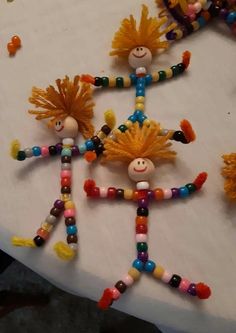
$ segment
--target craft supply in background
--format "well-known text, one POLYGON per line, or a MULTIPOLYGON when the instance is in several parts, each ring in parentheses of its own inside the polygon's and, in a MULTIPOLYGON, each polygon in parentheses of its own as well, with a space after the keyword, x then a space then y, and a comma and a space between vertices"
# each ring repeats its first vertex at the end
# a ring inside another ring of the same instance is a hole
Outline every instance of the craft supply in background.
POLYGON ((7 46, 8 51, 10 56, 14 56, 19 48, 21 48, 21 40, 19 36, 15 35, 11 38, 11 42, 8 43, 7 46))
POLYGON ((224 189, 226 197, 232 201, 236 201, 236 153, 232 153, 230 154, 226 154, 222 156, 224 163, 224 165, 222 169, 222 174, 224 177, 225 178, 224 189))

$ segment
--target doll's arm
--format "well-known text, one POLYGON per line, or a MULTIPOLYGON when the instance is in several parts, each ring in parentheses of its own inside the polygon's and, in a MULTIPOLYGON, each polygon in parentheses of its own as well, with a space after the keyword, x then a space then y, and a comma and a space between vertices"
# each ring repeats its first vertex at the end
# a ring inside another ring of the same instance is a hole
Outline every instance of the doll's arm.
POLYGON ((118 77, 112 76, 106 77, 108 76, 100 77, 94 77, 88 74, 83 74, 85 75, 81 75, 81 82, 84 82, 89 83, 97 87, 118 88, 129 88, 130 86, 135 84, 135 80, 134 80, 132 75, 128 76, 118 77))
POLYGON ((197 191, 199 191, 205 182, 207 178, 207 173, 202 171, 192 183, 189 183, 184 186, 177 188, 166 189, 158 188, 153 191, 155 200, 159 201, 162 200, 168 199, 185 198, 197 191))
POLYGON ((99 198, 118 199, 133 200, 135 191, 131 189, 124 189, 112 187, 107 188, 107 189, 103 187, 97 187, 95 181, 90 179, 89 179, 85 181, 84 186, 84 191, 86 192, 88 197, 95 198, 99 198))
POLYGON ((164 135, 163 136, 168 134, 171 133, 170 141, 171 140, 172 140, 183 143, 183 144, 187 144, 194 141, 196 137, 195 133, 190 122, 187 120, 185 119, 181 121, 180 126, 181 130, 176 130, 162 129, 160 135, 164 135))

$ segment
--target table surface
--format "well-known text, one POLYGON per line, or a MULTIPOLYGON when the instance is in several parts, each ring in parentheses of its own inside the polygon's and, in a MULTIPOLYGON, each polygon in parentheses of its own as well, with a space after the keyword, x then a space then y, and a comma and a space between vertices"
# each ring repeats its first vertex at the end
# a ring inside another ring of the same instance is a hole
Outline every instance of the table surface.
MULTIPOLYGON (((16 0, 11 3, 0 1, 0 12, 1 51, 0 58, 0 101, 1 193, 0 248, 14 257, 59 287, 71 293, 98 300, 104 288, 110 286, 126 272, 135 257, 134 222, 136 211, 135 205, 129 202, 88 201, 83 191, 83 182, 88 177, 96 179, 99 186, 131 187, 125 167, 109 167, 98 164, 90 166, 82 159, 76 159, 73 165, 73 193, 77 208, 79 235, 79 257, 69 264, 59 260, 53 251, 53 243, 65 239, 65 228, 62 220, 44 248, 37 250, 12 247, 9 240, 12 235, 32 237, 58 195, 60 163, 58 158, 29 160, 22 162, 13 161, 9 156, 9 146, 12 139, 19 138, 23 147, 57 143, 57 138, 47 128, 45 124, 36 121, 26 113, 30 105, 27 100, 33 85, 44 87, 67 74, 71 76, 82 73, 126 75, 131 71, 125 62, 117 61, 108 55, 112 38, 122 18, 132 13, 139 15, 142 1, 137 0, 112 2, 108 0, 93 1, 61 0, 16 0), (13 59, 9 57, 5 46, 13 34, 21 35, 23 46, 13 59)), ((201 302, 172 290, 149 276, 144 275, 113 307, 157 324, 167 331, 173 329, 183 332, 236 332, 236 261, 235 257, 236 225, 236 208, 225 200, 223 190, 223 180, 220 174, 222 163, 221 154, 235 151, 235 138, 236 68, 235 64, 236 44, 229 31, 217 23, 188 38, 172 45, 168 51, 155 58, 151 69, 162 69, 179 62, 183 51, 189 49, 192 53, 192 61, 188 73, 167 82, 149 87, 147 93, 146 114, 159 121, 167 128, 177 128, 181 119, 187 118, 192 122, 197 134, 196 142, 187 146, 173 143, 178 155, 175 165, 160 165, 152 181, 152 186, 179 186, 193 180, 200 171, 208 171, 209 178, 202 192, 186 200, 152 205, 150 216, 150 232, 149 241, 151 258, 171 271, 195 281, 204 281, 212 287, 213 294, 209 300, 201 302)), ((103 112, 110 107, 116 111, 118 124, 122 122, 133 110, 135 91, 131 89, 95 91, 94 98, 96 103, 94 123, 98 129, 103 122, 103 112)), ((155 1, 147 0, 151 14, 156 15, 155 1)))

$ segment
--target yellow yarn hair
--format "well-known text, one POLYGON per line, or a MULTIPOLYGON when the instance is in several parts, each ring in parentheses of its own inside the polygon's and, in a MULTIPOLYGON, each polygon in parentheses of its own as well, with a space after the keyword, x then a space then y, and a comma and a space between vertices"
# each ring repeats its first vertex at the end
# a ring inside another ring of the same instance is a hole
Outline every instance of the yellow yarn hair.
POLYGON ((104 161, 117 161, 130 162, 136 158, 148 158, 152 160, 162 159, 171 160, 175 159, 175 152, 168 149, 172 143, 167 142, 171 135, 171 133, 165 136, 158 136, 160 129, 160 124, 152 121, 149 126, 147 125, 140 126, 138 122, 134 123, 129 129, 122 133, 122 132, 116 134, 116 141, 110 138, 106 139, 104 145, 105 149, 104 154, 104 161))
POLYGON ((11 142, 10 153, 11 157, 14 159, 16 159, 19 151, 20 149, 20 142, 17 140, 15 140, 11 142))
POLYGON ((112 42, 112 47, 113 49, 110 53, 111 56, 118 55, 116 56, 127 57, 131 50, 139 46, 143 46, 146 47, 154 54, 157 49, 166 49, 170 44, 166 41, 160 41, 160 36, 161 36, 176 27, 175 23, 171 24, 161 31, 158 29, 162 26, 167 22, 168 18, 163 16, 160 20, 155 17, 148 17, 148 7, 143 4, 142 9, 141 18, 138 30, 136 26, 136 21, 132 15, 128 18, 126 18, 122 21, 120 29, 116 32, 114 38, 112 42))
POLYGON ((63 242, 58 242, 54 245, 54 249, 60 259, 68 261, 74 258, 75 254, 75 250, 74 252, 68 245, 63 242))
POLYGON ((91 123, 91 119, 93 116, 93 108, 94 104, 92 101, 92 90, 89 84, 83 83, 80 85, 80 76, 75 76, 73 81, 70 81, 69 77, 65 76, 64 80, 58 79, 56 81, 57 88, 51 85, 44 90, 36 87, 32 87, 32 94, 28 101, 33 104, 34 104, 36 108, 40 107, 42 110, 29 110, 29 113, 35 115, 37 120, 51 118, 49 122, 49 126, 52 126, 56 120, 66 118, 67 116, 71 116, 77 120, 79 130, 86 139, 92 136, 94 132, 94 128, 91 123))
POLYGON ((33 240, 31 239, 26 239, 15 236, 14 235, 11 239, 11 243, 15 246, 30 247, 36 247, 36 246, 33 240))
POLYGON ((227 197, 232 200, 235 201, 236 201, 236 153, 232 153, 228 155, 223 155, 222 157, 224 161, 225 165, 222 169, 222 175, 226 178, 224 186, 224 189, 227 197))

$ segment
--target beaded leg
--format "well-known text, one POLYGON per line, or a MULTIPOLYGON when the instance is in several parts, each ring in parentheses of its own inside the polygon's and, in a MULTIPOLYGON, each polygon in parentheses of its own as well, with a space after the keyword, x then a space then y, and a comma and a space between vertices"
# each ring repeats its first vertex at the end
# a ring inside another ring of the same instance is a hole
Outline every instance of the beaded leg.
POLYGON ((41 225, 41 227, 37 230, 36 235, 33 239, 27 239, 16 237, 16 236, 12 238, 12 244, 16 246, 38 247, 42 246, 49 237, 52 230, 64 209, 64 203, 63 201, 58 199, 54 203, 53 207, 51 209, 49 214, 41 225))

